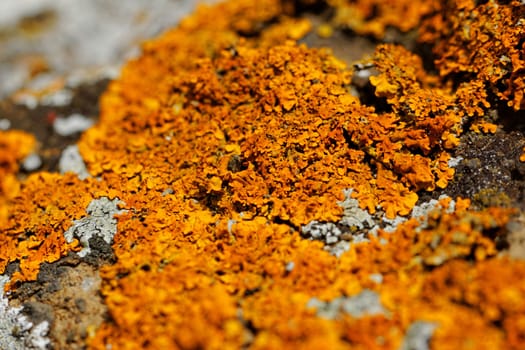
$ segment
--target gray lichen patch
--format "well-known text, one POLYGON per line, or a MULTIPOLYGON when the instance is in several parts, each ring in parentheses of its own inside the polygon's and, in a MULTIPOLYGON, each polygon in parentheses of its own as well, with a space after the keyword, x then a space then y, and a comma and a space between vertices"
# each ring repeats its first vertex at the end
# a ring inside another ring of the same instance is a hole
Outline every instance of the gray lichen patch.
MULTIPOLYGON (((444 194, 439 196, 438 200, 432 199, 419 203, 413 208, 409 218, 413 218, 418 220, 421 224, 415 229, 419 231, 428 227, 428 218, 431 212, 438 210, 442 210, 447 213, 451 213, 454 212, 456 202, 451 199, 447 208, 442 207, 440 201, 449 197, 444 194)), ((396 216, 395 218, 389 219, 384 216, 381 219, 381 226, 375 226, 371 233, 374 234, 381 228, 384 232, 393 232, 397 230, 397 227, 408 219, 407 217, 396 216)))
POLYGON ((434 332, 437 327, 437 324, 431 322, 423 321, 416 321, 408 327, 407 333, 399 350, 429 350, 430 346, 429 344, 434 332))
POLYGON ((373 273, 368 276, 370 280, 377 284, 382 284, 384 276, 380 273, 373 273))
POLYGON ((324 249, 328 251, 339 258, 342 254, 350 249, 351 244, 367 242, 367 232, 373 228, 376 224, 373 216, 369 214, 366 210, 361 209, 357 200, 351 197, 353 190, 349 189, 344 191, 345 199, 337 204, 343 208, 343 215, 340 221, 336 223, 312 221, 300 229, 303 237, 313 240, 319 240, 325 243, 324 249))
POLYGON ((22 167, 25 171, 30 172, 37 170, 42 165, 42 161, 40 157, 37 153, 33 153, 28 156, 22 161, 22 167))
MULTIPOLYGON (((47 349, 50 342, 47 336, 49 331, 49 322, 43 321, 35 324, 28 319, 29 318, 22 313, 23 307, 11 307, 2 292, 0 295, 0 349, 9 350, 43 350, 47 349)), ((3 291, 5 284, 10 280, 8 276, 0 275, 0 291, 3 291)))
POLYGON ((77 237, 84 248, 77 253, 80 257, 84 257, 91 253, 90 240, 97 237, 102 238, 107 244, 111 244, 117 231, 117 220, 114 216, 123 212, 118 208, 118 204, 123 203, 117 198, 111 200, 105 196, 91 201, 86 210, 88 216, 75 220, 73 224, 64 234, 66 240, 69 244, 77 237))
POLYGON ((344 235, 340 228, 335 223, 327 223, 319 222, 314 220, 301 228, 301 232, 303 236, 312 240, 319 240, 325 243, 324 249, 333 255, 339 257, 350 248, 349 238, 353 242, 359 242, 367 240, 360 235, 344 235))
POLYGON ((72 172, 76 174, 82 180, 91 177, 89 173, 82 157, 79 152, 77 145, 71 145, 66 147, 63 151, 58 164, 59 169, 60 173, 72 172))
MULTIPOLYGON (((425 229, 428 225, 428 218, 430 213, 435 210, 440 209, 444 210, 447 213, 454 213, 455 209, 456 202, 454 200, 450 200, 450 202, 447 208, 443 208, 438 200, 431 199, 427 202, 424 202, 419 205, 415 206, 410 217, 418 219, 421 222, 420 229, 425 229)), ((442 195, 437 199, 442 200, 448 198, 448 195, 442 195)))
POLYGON ((10 120, 3 118, 1 118, 0 121, 0 130, 4 130, 3 131, 10 129, 11 125, 11 124, 10 120))
MULTIPOLYGON (((441 195, 438 200, 433 199, 419 204, 414 207, 409 217, 405 217, 397 216, 391 219, 387 218, 383 212, 379 211, 373 215, 360 208, 357 200, 351 197, 353 190, 349 189, 344 191, 345 199, 338 203, 344 210, 342 218, 337 223, 313 221, 301 227, 301 232, 302 236, 311 240, 318 240, 324 242, 324 249, 333 255, 339 257, 350 249, 351 245, 368 242, 370 236, 377 236, 379 230, 386 232, 392 233, 396 231, 399 225, 411 218, 417 219, 420 224, 416 229, 419 230, 425 229, 428 225, 428 217, 433 210, 442 210, 447 213, 452 213, 455 209, 455 200, 450 200, 447 208, 443 208, 440 200, 448 198, 446 195, 441 195)), ((381 238, 380 243, 386 243, 385 239, 381 238)))
POLYGON ((83 132, 89 128, 94 124, 94 120, 83 115, 78 113, 74 113, 67 117, 57 117, 53 124, 54 131, 58 134, 62 136, 69 136, 74 134, 83 132))
POLYGON ((340 229, 333 223, 325 223, 319 222, 314 220, 302 227, 302 234, 308 236, 312 239, 324 241, 327 244, 333 244, 338 242, 342 233, 340 229))
POLYGON ((353 190, 349 189, 344 191, 345 199, 337 204, 343 208, 343 215, 340 221, 341 224, 347 226, 353 231, 360 230, 368 228, 372 228, 375 224, 373 217, 367 211, 360 208, 357 200, 351 197, 353 190))
POLYGON ((357 295, 349 297, 339 297, 329 302, 325 302, 313 297, 307 302, 307 307, 317 309, 317 316, 322 318, 334 320, 340 317, 343 312, 357 318, 365 316, 378 315, 384 315, 387 313, 381 303, 379 294, 369 289, 365 289, 357 295))
MULTIPOLYGON (((429 214, 439 206, 439 202, 434 199, 432 199, 427 202, 422 203, 418 205, 413 208, 411 217, 416 218, 427 217, 429 214)), ((446 197, 446 195, 442 195, 439 199, 442 199, 446 197)), ((447 212, 453 212, 453 208, 452 206, 451 210, 447 210, 447 212)), ((451 201, 451 205, 454 205, 454 201, 451 201)))

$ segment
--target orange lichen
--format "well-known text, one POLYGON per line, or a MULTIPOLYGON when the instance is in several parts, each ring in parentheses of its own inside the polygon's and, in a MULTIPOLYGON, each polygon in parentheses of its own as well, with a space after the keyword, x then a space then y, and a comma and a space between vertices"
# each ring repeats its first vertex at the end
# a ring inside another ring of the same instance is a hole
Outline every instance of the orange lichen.
MULTIPOLYGON (((119 216, 119 232, 114 245, 118 260, 115 265, 103 268, 102 273, 107 282, 103 290, 113 321, 102 326, 91 343, 92 348, 105 348, 108 343, 114 348, 142 347, 189 348, 199 346, 209 348, 237 348, 246 343, 257 349, 293 347, 365 348, 376 343, 378 335, 386 336, 382 348, 397 349, 409 324, 422 319, 439 324, 436 340, 458 346, 467 340, 483 348, 482 340, 477 339, 477 332, 488 332, 489 344, 507 345, 505 338, 516 339, 522 336, 514 322, 505 328, 513 331, 507 335, 492 326, 493 317, 476 313, 486 307, 472 299, 471 306, 457 306, 455 296, 440 276, 441 269, 426 271, 424 266, 447 266, 461 258, 475 257, 498 270, 498 259, 487 260, 496 254, 494 242, 487 234, 498 235, 511 212, 507 210, 491 209, 480 213, 467 211, 463 202, 458 201, 456 213, 448 214, 438 210, 432 213, 427 228, 417 231, 418 221, 412 220, 402 224, 395 233, 380 233, 380 237, 366 244, 356 245, 339 259, 320 250, 319 244, 306 241, 286 225, 268 223, 266 219, 227 219, 212 215, 197 203, 182 202, 177 193, 164 196, 152 193, 127 198, 135 210, 119 216), (319 318, 306 304, 312 296, 330 300, 341 295, 354 295, 364 288, 372 288, 381 294, 382 302, 391 316, 359 319, 344 317, 333 320, 319 318), (384 282, 378 285, 369 280, 370 273, 382 273, 384 282), (295 265, 290 271, 285 267, 290 261, 295 265), (437 291, 434 280, 443 283, 437 291), (251 333, 246 327, 247 322, 256 333, 251 333)), ((503 261, 504 266, 515 273, 525 266, 515 261, 503 261)), ((501 293, 518 293, 511 282, 497 285, 501 293)), ((506 298, 490 298, 493 307, 505 308, 506 298)), ((475 265, 468 268, 481 277, 484 272, 475 265)), ((478 286, 481 294, 490 292, 482 281, 478 286)), ((468 282, 458 282, 459 288, 468 288, 468 282)), ((445 199, 441 204, 446 207, 450 201, 445 199)))
POLYGON ((19 167, 19 162, 35 150, 36 144, 36 140, 33 135, 20 131, 12 130, 10 131, 0 131, 0 223, 5 221, 8 215, 7 208, 7 202, 12 199, 18 194, 19 188, 19 183, 16 177, 19 167))
POLYGON ((415 29, 420 23, 423 17, 434 11, 438 5, 439 1, 431 1, 419 2, 407 0, 390 1, 388 0, 359 0, 355 1, 343 0, 327 0, 326 2, 334 8, 335 12, 333 20, 334 24, 348 28, 360 34, 373 35, 381 39, 389 27, 394 27, 404 32, 415 29))
MULTIPOLYGON (((213 209, 220 212, 243 211, 290 221, 298 226, 313 220, 335 220, 340 210, 332 199, 340 196, 342 189, 352 187, 362 206, 374 212, 377 204, 367 204, 370 199, 379 204, 389 217, 408 214, 417 200, 416 191, 444 187, 454 173, 446 164, 447 154, 442 151, 456 146, 461 113, 453 111, 454 98, 437 89, 421 88, 418 80, 433 81, 422 69, 417 57, 396 46, 382 46, 377 50, 377 67, 382 73, 379 77, 395 88, 387 99, 395 113, 376 113, 370 108, 362 105, 349 93, 350 73, 343 64, 324 52, 289 44, 265 50, 247 48, 242 40, 235 47, 224 51, 214 59, 197 60, 194 68, 155 82, 155 87, 143 87, 150 93, 153 88, 159 92, 155 100, 148 96, 148 106, 142 107, 137 102, 127 107, 118 101, 130 99, 121 95, 131 89, 138 93, 135 75, 127 71, 119 81, 114 83, 103 100, 102 119, 112 120, 86 132, 80 147, 92 173, 100 174, 107 170, 115 171, 129 178, 139 173, 155 175, 156 182, 149 181, 150 190, 155 186, 161 191, 174 181, 182 182, 188 197, 200 199, 213 194, 213 209), (375 182, 370 167, 382 164, 382 175, 375 182), (141 168, 153 155, 168 160, 141 168), (391 75, 396 63, 408 70, 400 76, 391 75), (110 127, 114 122, 126 124, 120 131, 110 127), (374 159, 370 165, 362 161, 366 154, 374 159), (169 176, 171 168, 180 169, 178 173, 169 176), (107 145, 107 140, 116 138, 120 141, 107 145)), ((134 64, 142 74, 150 63, 146 56, 134 64)), ((386 92, 379 88, 376 93, 382 97, 386 92)))
POLYGON ((438 11, 424 21, 420 31, 419 39, 423 42, 430 43, 437 58, 435 63, 442 76, 450 77, 459 74, 463 74, 474 81, 481 81, 489 86, 489 90, 503 100, 516 111, 525 108, 525 102, 523 94, 525 90, 525 48, 524 44, 525 32, 525 8, 522 2, 516 0, 505 2, 494 0, 484 1, 479 4, 474 0, 453 1, 439 2, 438 11))
POLYGON ((0 272, 4 271, 7 265, 12 262, 19 262, 19 269, 12 275, 10 283, 6 288, 11 288, 21 282, 35 280, 39 271, 40 265, 44 262, 53 262, 65 256, 68 252, 77 250, 78 244, 76 240, 69 244, 65 240, 64 233, 71 225, 73 221, 86 215, 85 209, 94 197, 99 197, 106 194, 97 189, 97 182, 93 180, 80 181, 74 174, 63 175, 44 173, 37 173, 29 176, 21 185, 17 196, 10 201, 6 207, 8 214, 6 220, 0 221, 0 229, 2 233, 2 243, 0 247, 0 272))
POLYGON ((406 215, 418 199, 414 192, 423 189, 431 192, 437 186, 443 189, 452 178, 454 171, 446 164, 450 156, 446 151, 455 147, 459 141, 458 137, 461 132, 461 120, 466 111, 457 108, 457 97, 446 88, 434 87, 436 79, 424 72, 420 58, 400 46, 379 45, 373 61, 380 75, 370 77, 370 82, 375 88, 375 92, 378 97, 385 98, 392 109, 391 113, 375 113, 361 114, 360 119, 367 119, 365 123, 353 123, 348 129, 353 141, 364 149, 367 154, 377 163, 378 169, 377 185, 386 190, 377 197, 381 203, 388 203, 387 198, 392 197, 391 201, 402 203, 394 206, 394 210, 388 205, 383 205, 389 218, 399 213, 406 215), (400 197, 395 193, 407 193, 400 197))
MULTIPOLYGON (((103 98, 101 123, 84 135, 80 147, 93 174, 115 173, 127 180, 139 176, 126 170, 146 163, 137 182, 142 189, 126 197, 128 213, 121 215, 114 247, 119 262, 102 270, 107 283, 103 291, 115 322, 104 325, 90 345, 97 349, 109 344, 116 348, 143 346, 183 348, 194 346, 214 348, 222 343, 235 348, 247 340, 254 349, 304 346, 349 347, 347 340, 362 346, 373 343, 371 330, 360 338, 351 334, 375 323, 320 319, 305 306, 311 296, 329 300, 341 295, 354 295, 364 288, 378 289, 388 309, 396 314, 395 322, 382 326, 391 331, 390 347, 398 347, 410 322, 423 317, 417 309, 406 309, 424 286, 427 266, 439 266, 460 258, 488 259, 496 254, 494 242, 484 233, 504 225, 508 211, 466 212, 461 203, 456 213, 435 212, 426 228, 417 231, 418 221, 410 220, 392 234, 383 233, 368 244, 355 246, 339 260, 320 250, 318 244, 302 240, 288 225, 301 226, 312 220, 335 221, 342 210, 334 205, 344 188, 352 187, 362 206, 373 212, 379 205, 389 217, 408 214, 417 200, 416 191, 445 187, 453 174, 446 151, 457 146, 461 117, 473 112, 454 106, 461 97, 445 87, 433 87, 438 81, 424 71, 418 58, 400 47, 388 45, 378 47, 375 60, 380 75, 372 80, 378 96, 386 98, 393 112, 377 113, 349 94, 350 72, 329 54, 290 43, 267 48, 255 37, 224 46, 225 50, 195 60, 192 68, 173 59, 165 77, 149 85, 150 55, 165 56, 176 55, 170 38, 183 53, 186 41, 197 51, 200 42, 181 29, 147 45, 156 49, 130 64, 103 98), (207 316, 208 289, 220 294, 226 311, 214 311, 216 319, 207 316), (129 93, 142 95, 135 82, 141 79, 148 96, 148 109, 129 93), (385 275, 385 284, 376 287, 367 277, 373 272, 385 275), (175 291, 158 302, 158 283, 175 291), (199 337, 197 329, 210 329, 212 337, 199 337), (245 323, 250 323, 256 334, 246 334, 245 323), (144 303, 155 312, 144 317, 144 303), (228 328, 236 329, 232 338, 227 338, 228 328), (125 125, 121 131, 111 127, 116 123, 125 125), (128 333, 143 326, 147 331, 128 333), (295 265, 289 272, 286 267, 291 261, 295 265), (160 195, 168 187, 172 194, 160 195), (186 337, 175 329, 185 329, 186 337), (239 310, 234 317, 232 304, 239 310)), ((466 322, 473 311, 465 308, 454 320, 466 322)), ((284 34, 288 20, 271 24, 284 34)), ((434 304, 422 302, 421 310, 433 310, 434 304)), ((454 332, 444 325, 445 335, 454 332)), ((443 298, 442 303, 449 306, 452 301, 443 298)), ((479 331, 487 324, 480 321, 479 331)))
MULTIPOLYGON (((427 283, 422 292, 426 299, 430 301, 438 293, 458 306, 463 305, 473 311, 471 320, 464 320, 471 325, 475 325, 484 336, 479 341, 468 337, 458 329, 455 339, 444 331, 436 332, 433 344, 449 344, 438 348, 452 349, 465 347, 467 342, 475 342, 484 348, 489 349, 499 348, 520 349, 525 339, 525 329, 523 325, 523 314, 525 310, 525 302, 522 297, 525 289, 522 283, 514 283, 525 277, 525 264, 502 258, 483 261, 475 265, 462 261, 454 261, 438 269, 428 278, 427 283), (493 325, 498 323, 502 324, 503 332, 499 332, 493 325), (505 267, 509 265, 513 267, 509 269, 505 267)), ((448 309, 446 314, 438 316, 443 319, 450 319, 448 309)), ((458 328, 456 324, 446 324, 448 329, 458 328)), ((433 305, 440 306, 438 300, 433 305)))
MULTIPOLYGON (((101 101, 100 122, 82 135, 79 147, 91 174, 98 178, 79 180, 76 176, 41 173, 30 175, 6 206, 9 217, 1 223, 0 272, 10 263, 20 262, 8 288, 16 288, 18 282, 35 280, 42 262, 51 262, 80 249, 77 241, 67 244, 63 234, 85 211, 92 199, 104 196, 121 199, 124 211, 118 215, 118 231, 112 245, 117 262, 101 268, 102 292, 110 317, 88 341, 91 349, 297 348, 364 349, 398 349, 413 322, 431 322, 437 326, 429 345, 433 348, 518 348, 525 337, 523 290, 511 277, 524 278, 525 263, 499 257, 496 243, 506 234, 505 227, 514 210, 490 207, 480 211, 469 210, 469 200, 444 198, 425 218, 410 218, 391 231, 370 231, 367 243, 353 244, 338 258, 325 251, 321 242, 305 240, 300 229, 312 221, 338 223, 344 210, 337 204, 349 188, 361 207, 385 220, 410 214, 421 192, 445 188, 454 175, 449 152, 458 145, 464 119, 490 132, 482 117, 489 106, 486 78, 468 80, 455 87, 426 72, 419 57, 398 45, 379 45, 372 60, 377 74, 369 78, 382 109, 365 105, 351 93, 352 70, 324 49, 310 49, 295 42, 310 30, 309 21, 293 17, 294 7, 286 0, 236 1, 203 8, 158 39, 145 43, 143 55, 127 64, 120 78, 111 83, 101 101), (366 290, 378 294, 384 314, 355 316, 341 310, 334 318, 323 318, 308 302, 314 298, 323 302, 358 295, 366 290)), ((376 1, 378 20, 367 31, 379 36, 389 24, 409 31, 436 5, 434 1, 419 9, 401 1, 402 7, 415 12, 415 22, 405 25, 386 19, 384 2, 376 1)), ((332 3, 338 6, 349 6, 349 2, 332 3)), ((9 165, 12 174, 17 165, 9 165)))

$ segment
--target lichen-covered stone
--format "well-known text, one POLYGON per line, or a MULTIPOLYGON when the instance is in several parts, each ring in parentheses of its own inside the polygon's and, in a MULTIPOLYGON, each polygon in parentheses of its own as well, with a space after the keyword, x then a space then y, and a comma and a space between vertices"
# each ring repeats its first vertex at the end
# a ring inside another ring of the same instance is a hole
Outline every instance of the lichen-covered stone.
MULTIPOLYGON (((129 62, 101 99, 101 120, 82 135, 78 148, 89 172, 57 174, 37 172, 20 181, 15 177, 19 163, 34 146, 26 136, 23 152, 3 155, 0 202, 1 219, 0 274, 10 267, 6 290, 13 291, 22 283, 36 280, 42 264, 58 261, 77 251, 76 258, 88 260, 90 237, 112 243, 113 259, 100 269, 102 295, 109 317, 87 340, 90 349, 173 349, 304 348, 365 349, 375 346, 387 349, 429 345, 433 348, 519 349, 525 337, 523 291, 525 263, 500 256, 499 245, 507 233, 506 224, 516 211, 511 208, 488 206, 474 211, 468 199, 443 197, 425 207, 418 197, 447 187, 454 175, 452 155, 467 124, 476 132, 494 132, 494 127, 484 115, 494 98, 511 98, 507 90, 492 95, 490 87, 499 82, 459 77, 456 85, 447 83, 448 73, 436 75, 424 68, 422 57, 397 44, 380 44, 367 64, 371 68, 362 85, 371 88, 369 101, 355 97, 351 68, 326 50, 309 48, 299 42, 313 26, 294 6, 301 3, 275 0, 238 0, 201 8, 176 28, 143 45, 143 55, 129 62), (361 244, 351 244, 343 235, 355 235, 361 244), (331 254, 324 249, 326 243, 335 247, 331 254), (4 178, 17 184, 12 191, 4 178), (320 317, 324 307, 329 317, 320 317)), ((405 26, 385 13, 385 1, 329 2, 339 16, 349 9, 377 8, 363 17, 371 26, 363 31, 380 37, 387 26, 397 26, 404 31, 449 12, 468 1, 421 7, 406 3, 405 8, 415 13, 415 20, 405 26)), ((481 13, 490 5, 472 5, 481 13)), ((445 69, 446 54, 437 69, 445 69)), ((4 148, 15 149, 10 138, 4 148)))

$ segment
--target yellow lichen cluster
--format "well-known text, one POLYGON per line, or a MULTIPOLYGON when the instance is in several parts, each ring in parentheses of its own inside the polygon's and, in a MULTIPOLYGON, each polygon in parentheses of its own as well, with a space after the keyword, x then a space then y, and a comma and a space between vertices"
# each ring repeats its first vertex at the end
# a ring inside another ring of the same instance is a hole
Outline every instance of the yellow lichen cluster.
MULTIPOLYGON (((84 133, 78 146, 93 178, 82 180, 71 174, 35 173, 22 182, 20 190, 0 205, 8 218, 1 221, 0 272, 11 262, 20 262, 8 288, 16 288, 18 282, 35 280, 42 262, 52 262, 80 248, 78 240, 68 244, 62 234, 82 216, 93 197, 120 198, 124 211, 118 215, 118 229, 113 242, 116 263, 101 267, 102 291, 110 317, 89 341, 91 349, 135 349, 256 348, 398 349, 413 322, 424 321, 437 325, 430 344, 432 349, 516 349, 525 340, 523 286, 515 281, 525 277, 525 263, 498 256, 496 245, 513 210, 490 207, 480 212, 469 210, 469 200, 443 199, 424 221, 413 217, 398 226, 395 231, 370 234, 369 242, 352 245, 339 259, 323 249, 322 243, 301 238, 300 228, 313 220, 336 223, 344 212, 338 204, 345 189, 353 189, 353 195, 370 214, 382 210, 387 218, 409 214, 418 200, 418 192, 444 188, 455 173, 448 165, 451 150, 458 145, 463 118, 481 119, 488 105, 485 81, 467 81, 455 88, 424 71, 420 57, 397 45, 379 45, 372 60, 378 74, 369 77, 377 98, 387 105, 380 110, 363 104, 351 92, 352 71, 328 52, 295 43, 312 28, 307 19, 295 18, 292 2, 273 0, 236 0, 200 9, 174 29, 144 45, 143 55, 127 64, 120 78, 112 82, 102 98, 100 122, 84 133), (314 298, 328 302, 342 296, 355 296, 366 289, 378 294, 385 313, 355 317, 342 311, 333 319, 322 318, 308 302, 314 298)), ((431 9, 422 6, 416 22, 402 26, 387 19, 371 33, 378 34, 388 24, 408 31, 431 9)), ((6 162, 5 170, 13 175, 24 152, 6 162)), ((479 128, 491 128, 480 121, 479 128)), ((417 9, 407 2, 405 8, 417 9)))

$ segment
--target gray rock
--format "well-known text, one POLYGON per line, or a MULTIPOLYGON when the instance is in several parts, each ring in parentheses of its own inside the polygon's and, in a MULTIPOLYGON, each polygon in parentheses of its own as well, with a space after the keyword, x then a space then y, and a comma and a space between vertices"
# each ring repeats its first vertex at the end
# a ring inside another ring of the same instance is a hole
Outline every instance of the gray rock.
POLYGON ((29 318, 22 313, 22 307, 10 307, 7 299, 3 294, 4 285, 8 282, 9 277, 0 274, 0 349, 7 350, 47 350, 51 340, 47 337, 49 330, 49 323, 45 321, 35 324, 29 320, 29 318))

